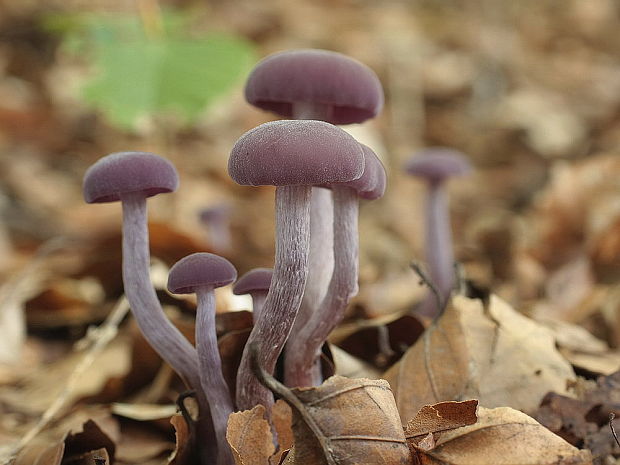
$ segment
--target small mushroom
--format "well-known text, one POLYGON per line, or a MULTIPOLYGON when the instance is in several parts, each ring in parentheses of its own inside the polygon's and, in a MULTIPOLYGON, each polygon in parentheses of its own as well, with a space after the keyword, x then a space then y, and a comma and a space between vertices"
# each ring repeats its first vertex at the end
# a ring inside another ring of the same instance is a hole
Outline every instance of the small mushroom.
POLYGON ((269 268, 255 268, 242 275, 233 286, 233 294, 238 295, 251 294, 253 304, 252 308, 253 312, 253 320, 255 324, 258 319, 262 308, 270 287, 273 273, 273 269, 269 268))
POLYGON ((260 403, 269 408, 273 402, 273 396, 256 378, 251 370, 249 346, 256 345, 259 363, 268 374, 273 374, 276 362, 291 329, 301 302, 308 271, 309 225, 310 190, 312 185, 351 181, 360 177, 364 169, 363 153, 358 143, 344 131, 330 124, 317 121, 299 121, 283 120, 263 124, 245 133, 233 147, 229 161, 229 175, 240 185, 276 185, 276 253, 272 283, 261 312, 262 316, 254 326, 243 354, 237 378, 237 404, 240 409, 249 409, 260 403))
MULTIPOLYGON (((150 280, 149 268, 150 258, 146 199, 157 194, 176 191, 178 184, 178 175, 173 165, 167 160, 155 154, 144 152, 121 152, 108 155, 100 159, 86 171, 83 182, 83 193, 86 203, 102 203, 120 201, 123 209, 122 274, 125 292, 133 314, 143 335, 156 352, 168 363, 190 388, 195 390, 200 409, 199 429, 201 434, 207 436, 212 434, 210 421, 203 421, 203 417, 208 411, 208 406, 202 390, 199 375, 197 354, 194 347, 166 317, 150 280)), ((207 441, 202 447, 203 460, 208 461, 212 452, 207 441)))
POLYGON ((230 229, 230 225, 231 207, 226 204, 218 204, 212 206, 203 208, 199 213, 199 218, 207 231, 209 243, 216 253, 224 253, 231 250, 232 244, 230 229))
POLYGON ((334 271, 326 294, 317 311, 300 327, 300 331, 288 343, 285 361, 285 380, 287 385, 301 387, 318 385, 322 382, 319 359, 321 348, 330 333, 342 319, 350 298, 357 294, 358 286, 359 251, 358 222, 359 198, 373 200, 382 197, 385 191, 386 183, 385 169, 376 154, 367 146, 360 144, 365 158, 365 167, 363 175, 359 179, 348 182, 328 184, 334 195, 334 222, 333 226, 334 244, 334 271))
POLYGON ((180 294, 188 294, 195 293, 197 297, 196 336, 196 346, 200 368, 200 381, 210 407, 211 414, 216 436, 218 452, 218 465, 234 465, 234 461, 231 450, 226 440, 226 430, 229 415, 234 411, 229 389, 223 376, 221 360, 218 347, 215 322, 215 300, 214 289, 234 282, 237 276, 236 269, 229 261, 219 256, 208 253, 195 253, 185 257, 173 265, 169 272, 168 287, 170 292, 180 294))
POLYGON ((465 155, 458 151, 449 148, 439 147, 432 147, 419 152, 409 159, 405 166, 405 171, 411 175, 419 177, 426 182, 428 187, 426 205, 425 252, 431 282, 438 294, 437 298, 430 292, 418 310, 420 314, 429 317, 436 317, 443 309, 447 303, 455 284, 454 254, 453 249, 449 216, 448 199, 443 185, 450 177, 468 174, 471 170, 471 166, 465 155))

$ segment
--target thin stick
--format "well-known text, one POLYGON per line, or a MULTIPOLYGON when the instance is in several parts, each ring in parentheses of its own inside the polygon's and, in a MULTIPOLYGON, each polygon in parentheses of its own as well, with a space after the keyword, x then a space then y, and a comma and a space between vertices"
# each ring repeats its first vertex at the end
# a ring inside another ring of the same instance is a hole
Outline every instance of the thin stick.
MULTIPOLYGON (((82 376, 89 367, 94 363, 98 356, 103 350, 116 336, 118 332, 118 327, 129 311, 129 306, 126 299, 123 295, 117 302, 113 310, 108 316, 105 321, 96 331, 96 336, 94 341, 82 359, 74 369, 61 393, 43 414, 39 420, 21 439, 10 452, 10 456, 14 456, 46 427, 49 423, 65 406, 71 395, 75 390, 82 376)), ((92 330, 87 337, 93 337, 92 330)))
POLYGON ((609 415, 609 423, 612 434, 618 446, 620 446, 620 442, 616 433, 615 429, 613 425, 613 421, 615 417, 615 415, 612 411, 609 415))

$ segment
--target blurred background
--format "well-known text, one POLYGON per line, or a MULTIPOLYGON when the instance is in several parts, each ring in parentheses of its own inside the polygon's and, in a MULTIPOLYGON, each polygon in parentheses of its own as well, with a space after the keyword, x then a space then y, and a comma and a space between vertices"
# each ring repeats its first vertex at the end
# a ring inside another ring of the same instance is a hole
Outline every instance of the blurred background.
MULTIPOLYGON (((214 251, 214 235, 199 215, 204 208, 222 209, 229 220, 232 246, 223 253, 243 272, 258 266, 273 266, 273 188, 238 187, 226 174, 230 149, 242 133, 276 116, 256 110, 243 100, 243 82, 254 64, 269 53, 295 48, 324 48, 349 55, 372 67, 383 83, 387 103, 381 115, 371 122, 345 128, 376 151, 389 171, 386 197, 361 207, 361 288, 350 315, 365 318, 408 310, 426 292, 409 266, 413 260, 423 263, 423 184, 403 173, 402 163, 420 148, 439 145, 457 148, 468 155, 476 169, 472 175, 449 182, 455 248, 464 275, 478 290, 495 292, 527 314, 582 324, 614 347, 620 344, 620 4, 614 0, 527 0, 513 3, 490 0, 365 1, 359 0, 299 1, 278 0, 250 1, 67 1, 4 0, 0 1, 0 271, 5 286, 2 297, 4 327, 20 327, 17 308, 24 308, 28 331, 48 337, 81 337, 89 324, 100 322, 122 291, 120 276, 120 208, 118 204, 85 205, 80 184, 87 167, 109 152, 135 150, 152 151, 173 160, 181 176, 179 192, 150 200, 152 255, 168 265, 192 251, 214 251), (44 256, 47 265, 32 270, 44 256)), ((244 306, 223 294, 223 309, 244 306)))

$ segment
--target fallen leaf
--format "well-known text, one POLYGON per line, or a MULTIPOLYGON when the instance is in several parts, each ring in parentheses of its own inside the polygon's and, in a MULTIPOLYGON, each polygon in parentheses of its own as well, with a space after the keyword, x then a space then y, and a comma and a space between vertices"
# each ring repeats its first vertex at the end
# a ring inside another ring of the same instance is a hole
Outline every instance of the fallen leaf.
POLYGON ((557 351, 552 333, 548 329, 520 314, 496 296, 491 296, 486 308, 480 300, 456 296, 436 325, 430 327, 425 335, 384 375, 394 390, 401 417, 405 421, 411 419, 423 405, 444 401, 477 398, 481 405, 488 407, 508 406, 531 413, 537 408, 545 394, 550 391, 567 394, 566 383, 576 378, 570 365, 557 351))
POLYGON ((477 421, 476 411, 478 404, 478 400, 470 400, 461 402, 444 402, 422 407, 413 419, 408 422, 405 428, 405 435, 408 439, 415 436, 420 436, 456 428, 473 424, 477 421))
POLYGON ((318 464, 338 465, 369 463, 376 464, 409 464, 411 459, 390 387, 385 380, 351 379, 333 375, 320 386, 313 388, 295 388, 290 391, 298 400, 293 411, 293 430, 295 438, 295 446, 287 456, 284 463, 313 465, 318 464))
POLYGON ((271 465, 276 465, 280 464, 285 454, 294 446, 294 436, 292 428, 293 414, 291 406, 281 399, 278 399, 272 407, 271 421, 276 432, 278 440, 278 448, 275 454, 270 459, 271 465))
POLYGON ((274 454, 275 450, 273 439, 269 423, 265 418, 265 407, 262 405, 257 405, 253 409, 231 414, 229 418, 226 436, 228 442, 233 452, 234 461, 238 465, 269 465, 269 458, 274 454))
POLYGON ((478 420, 475 424, 437 434, 434 448, 428 449, 416 448, 417 459, 421 465, 586 465, 592 463, 592 457, 589 451, 580 451, 522 412, 506 407, 492 409, 478 408, 478 420))
POLYGON ((175 449, 167 460, 167 465, 188 465, 198 463, 195 456, 194 445, 195 443, 190 430, 186 421, 181 414, 176 414, 169 420, 175 429, 176 443, 175 449))

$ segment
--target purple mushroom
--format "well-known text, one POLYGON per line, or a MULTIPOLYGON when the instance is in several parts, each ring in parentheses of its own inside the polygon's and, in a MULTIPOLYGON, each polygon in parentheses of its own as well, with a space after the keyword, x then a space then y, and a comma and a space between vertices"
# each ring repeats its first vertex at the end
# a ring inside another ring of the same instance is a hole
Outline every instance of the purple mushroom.
POLYGON ((262 308, 270 287, 273 273, 273 269, 269 268, 256 268, 249 271, 239 278, 233 287, 233 294, 238 295, 251 294, 253 304, 252 308, 253 312, 253 320, 255 324, 258 319, 262 308))
MULTIPOLYGON (((167 318, 164 313, 151 282, 149 273, 150 259, 146 199, 157 194, 176 191, 178 184, 178 176, 173 164, 161 157, 147 152, 121 152, 111 154, 99 160, 86 171, 83 182, 83 195, 87 203, 121 202, 123 212, 122 273, 125 293, 142 334, 159 355, 171 366, 189 387, 195 390, 200 406, 201 419, 199 426, 203 434, 209 434, 210 422, 202 421, 203 415, 209 410, 201 388, 196 350, 191 344, 167 318)), ((202 451, 208 455, 209 450, 202 451)))
POLYGON ((428 317, 434 317, 438 315, 446 304, 451 294, 455 284, 454 255, 453 250, 447 197, 443 184, 449 177, 467 174, 471 171, 471 166, 464 154, 449 148, 436 147, 423 150, 412 157, 405 165, 405 170, 411 175, 419 177, 427 183, 426 220, 425 247, 426 260, 429 268, 430 280, 438 292, 439 304, 436 297, 430 293, 419 309, 419 313, 428 317))
POLYGON ((231 207, 225 203, 203 208, 199 213, 199 218, 207 230, 209 243, 215 252, 224 253, 231 250, 231 240, 230 225, 231 207))
POLYGON ((334 244, 334 270, 327 292, 316 313, 312 315, 296 335, 289 340, 285 361, 285 380, 287 385, 304 387, 322 384, 319 359, 321 348, 330 333, 342 319, 350 298, 358 292, 358 261, 359 243, 357 223, 358 219, 359 198, 373 200, 383 196, 386 185, 386 176, 384 167, 374 152, 367 146, 360 144, 365 157, 365 169, 363 175, 356 180, 342 183, 332 183, 328 186, 334 191, 334 222, 333 226, 334 244))
POLYGON ((256 343, 259 364, 272 375, 278 357, 288 336, 299 308, 307 276, 309 237, 309 210, 311 186, 351 181, 360 177, 364 169, 364 157, 360 146, 350 135, 333 125, 317 121, 298 121, 284 120, 263 124, 245 133, 233 147, 229 161, 229 173, 233 180, 242 185, 276 185, 276 255, 271 287, 262 310, 262 316, 252 330, 242 357, 237 379, 237 404, 240 409, 249 409, 260 403, 269 408, 273 401, 273 396, 255 377, 251 370, 249 347, 256 343))
MULTIPOLYGON (((259 108, 276 113, 285 118, 320 120, 335 124, 345 124, 360 123, 374 117, 381 111, 384 99, 382 86, 376 74, 369 67, 348 56, 332 51, 312 49, 299 49, 272 54, 257 64, 247 80, 245 91, 247 101, 259 108)), ((297 334, 316 311, 326 292, 333 269, 333 204, 331 192, 315 186, 312 190, 311 209, 309 271, 304 295, 299 313, 291 334, 297 334)))
POLYGON ((219 256, 208 253, 196 253, 183 258, 174 264, 169 273, 168 288, 170 292, 180 294, 196 294, 198 303, 196 321, 196 346, 200 368, 200 381, 210 407, 211 415, 216 437, 218 452, 217 465, 234 465, 234 461, 231 450, 226 440, 226 430, 229 415, 234 411, 229 389, 223 376, 221 360, 218 347, 215 323, 215 300, 214 289, 232 283, 237 277, 236 269, 229 261, 219 256))

